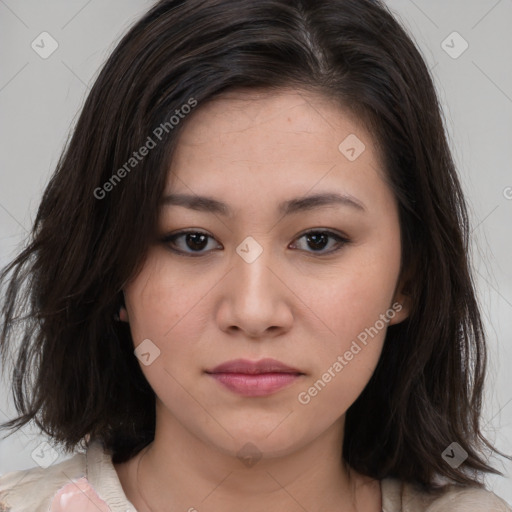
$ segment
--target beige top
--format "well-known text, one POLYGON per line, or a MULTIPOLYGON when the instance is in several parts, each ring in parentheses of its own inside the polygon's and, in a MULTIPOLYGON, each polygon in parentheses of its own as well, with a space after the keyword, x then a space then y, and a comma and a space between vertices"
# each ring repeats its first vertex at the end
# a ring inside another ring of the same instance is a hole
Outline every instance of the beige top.
MULTIPOLYGON (((109 455, 97 441, 91 445, 86 452, 77 453, 64 461, 46 468, 36 467, 30 469, 12 472, 0 476, 0 512, 138 512, 127 498, 109 455)), ((489 491, 451 486, 439 497, 419 492, 408 485, 393 479, 383 479, 381 483, 383 507, 383 512, 512 512, 512 508, 504 501, 489 491)))

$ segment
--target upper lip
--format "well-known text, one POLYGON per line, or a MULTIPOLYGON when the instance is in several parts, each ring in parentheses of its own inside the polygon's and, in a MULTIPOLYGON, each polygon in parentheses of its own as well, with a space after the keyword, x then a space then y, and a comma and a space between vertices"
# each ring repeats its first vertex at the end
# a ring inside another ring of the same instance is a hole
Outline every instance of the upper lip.
POLYGON ((300 374, 304 373, 295 368, 289 366, 277 360, 269 358, 265 358, 258 361, 252 361, 244 359, 239 359, 228 361, 217 366, 210 370, 207 370, 206 373, 230 373, 253 374, 276 373, 293 373, 300 374))

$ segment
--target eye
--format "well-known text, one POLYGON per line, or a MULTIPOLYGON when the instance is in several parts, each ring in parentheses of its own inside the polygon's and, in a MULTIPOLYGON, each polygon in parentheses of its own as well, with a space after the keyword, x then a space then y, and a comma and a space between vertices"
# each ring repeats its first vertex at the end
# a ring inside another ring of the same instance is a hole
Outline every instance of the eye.
MULTIPOLYGON (((208 247, 209 239, 214 240, 214 238, 204 232, 196 231, 182 231, 174 234, 167 235, 160 240, 172 251, 179 254, 192 257, 204 255, 210 252, 205 250, 208 247)), ((301 235, 296 240, 306 239, 307 246, 314 250, 310 251, 303 249, 307 252, 319 253, 323 255, 338 251, 342 247, 350 242, 348 238, 327 230, 311 230, 301 235), (325 249, 333 239, 335 243, 331 245, 331 250, 325 251, 325 249)), ((295 248, 296 244, 291 244, 287 247, 295 248)))
POLYGON ((214 239, 205 233, 197 231, 182 231, 175 234, 165 236, 161 241, 170 248, 174 252, 184 254, 188 256, 196 256, 192 253, 198 253, 199 257, 204 252, 204 248, 208 246, 208 239, 214 239), (182 238, 182 248, 176 249, 177 243, 182 238), (183 247, 190 249, 191 253, 183 249, 183 247))
POLYGON ((347 238, 330 231, 324 230, 312 230, 300 236, 297 240, 305 239, 309 247, 312 248, 315 253, 327 254, 335 252, 341 249, 346 244, 351 241, 347 238), (330 246, 331 250, 324 251, 323 249, 329 245, 329 240, 335 240, 336 242, 330 246), (334 248, 331 247, 334 245, 334 248))

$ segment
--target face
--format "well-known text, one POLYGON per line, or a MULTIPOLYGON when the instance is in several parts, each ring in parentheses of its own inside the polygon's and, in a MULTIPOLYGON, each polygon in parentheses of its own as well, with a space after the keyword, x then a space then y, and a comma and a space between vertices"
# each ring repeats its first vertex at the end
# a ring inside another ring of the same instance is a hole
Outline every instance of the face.
POLYGON ((375 141, 356 118, 327 99, 303 92, 287 90, 278 93, 232 92, 198 108, 189 116, 173 159, 159 221, 159 237, 149 251, 142 271, 125 287, 126 318, 129 322, 135 346, 144 354, 140 366, 157 396, 157 428, 182 429, 212 448, 234 455, 250 442, 268 457, 291 453, 329 431, 342 432, 345 412, 361 393, 373 373, 380 355, 387 327, 405 319, 408 311, 398 283, 401 260, 400 229, 396 199, 384 180, 375 141), (251 370, 250 364, 218 369, 218 365, 235 360, 258 362, 269 357, 274 363, 251 370), (190 195, 189 201, 170 196, 190 195), (198 201, 203 195, 217 202, 198 201), (274 366, 276 360, 288 368, 274 366))

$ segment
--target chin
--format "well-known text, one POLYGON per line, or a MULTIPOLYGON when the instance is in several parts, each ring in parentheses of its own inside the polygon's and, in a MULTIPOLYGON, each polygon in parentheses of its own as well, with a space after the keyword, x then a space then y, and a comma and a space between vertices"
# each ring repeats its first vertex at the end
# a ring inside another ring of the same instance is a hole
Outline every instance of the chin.
POLYGON ((239 428, 230 430, 232 437, 227 445, 224 442, 219 448, 230 455, 240 458, 248 457, 261 458, 276 458, 286 456, 301 448, 313 439, 316 436, 290 428, 276 428, 276 422, 270 428, 253 425, 244 426, 240 424, 239 428))

